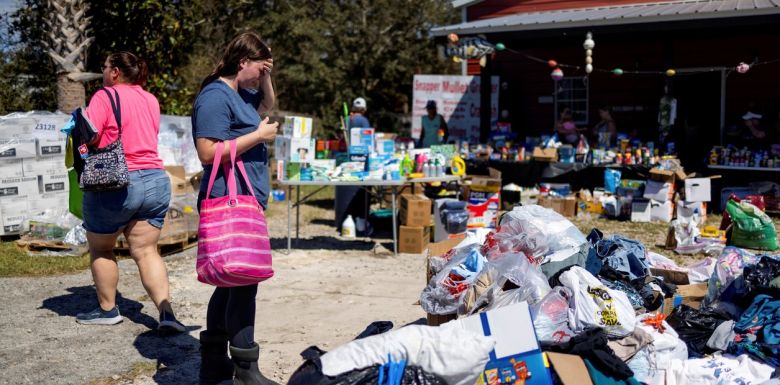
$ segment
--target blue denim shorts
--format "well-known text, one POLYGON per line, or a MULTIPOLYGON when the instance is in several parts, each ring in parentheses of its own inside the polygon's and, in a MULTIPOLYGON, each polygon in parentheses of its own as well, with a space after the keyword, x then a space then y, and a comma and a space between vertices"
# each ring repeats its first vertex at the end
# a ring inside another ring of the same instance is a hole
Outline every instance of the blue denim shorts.
POLYGON ((161 229, 168 210, 171 196, 171 188, 169 178, 163 169, 146 169, 129 172, 129 184, 125 189, 100 192, 84 192, 83 207, 83 227, 90 232, 100 234, 113 234, 122 229, 134 220, 146 220, 149 224, 161 229))

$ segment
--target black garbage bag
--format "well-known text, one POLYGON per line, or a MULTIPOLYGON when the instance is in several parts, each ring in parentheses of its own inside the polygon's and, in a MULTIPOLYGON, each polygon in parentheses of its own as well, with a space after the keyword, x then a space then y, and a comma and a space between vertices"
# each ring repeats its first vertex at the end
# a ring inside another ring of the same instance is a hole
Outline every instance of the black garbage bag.
POLYGON ((689 357, 694 358, 700 358, 715 351, 707 346, 707 342, 717 327, 723 322, 731 319, 729 315, 720 309, 713 308, 695 309, 686 305, 679 305, 667 319, 668 324, 678 333, 680 339, 684 341, 688 347, 689 357))
MULTIPOLYGON (((747 290, 752 291, 759 289, 770 290, 768 291, 778 290, 775 288, 771 287, 771 282, 779 277, 780 277, 780 258, 766 256, 762 256, 756 264, 746 266, 743 273, 747 290)), ((776 291, 775 293, 780 293, 780 291, 776 291)))

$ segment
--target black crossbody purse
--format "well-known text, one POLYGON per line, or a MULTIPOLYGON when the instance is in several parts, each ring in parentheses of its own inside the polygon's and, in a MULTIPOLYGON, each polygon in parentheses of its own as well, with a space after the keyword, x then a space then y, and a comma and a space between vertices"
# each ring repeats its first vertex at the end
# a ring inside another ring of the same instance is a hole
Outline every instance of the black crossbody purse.
POLYGON ((116 101, 107 88, 100 88, 107 93, 118 127, 118 139, 112 143, 100 149, 97 144, 93 148, 89 148, 89 154, 84 160, 84 167, 80 177, 79 186, 82 191, 107 191, 118 190, 126 187, 129 183, 129 174, 121 138, 122 136, 122 128, 120 104, 118 92, 114 90, 116 101))

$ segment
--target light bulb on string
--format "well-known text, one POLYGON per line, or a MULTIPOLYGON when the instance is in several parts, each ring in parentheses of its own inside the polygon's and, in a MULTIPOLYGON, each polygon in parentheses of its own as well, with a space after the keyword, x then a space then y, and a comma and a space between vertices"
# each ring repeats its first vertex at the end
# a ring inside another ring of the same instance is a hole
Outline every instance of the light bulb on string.
POLYGON ((551 73, 551 78, 556 81, 561 80, 564 76, 563 71, 559 68, 555 68, 551 73))

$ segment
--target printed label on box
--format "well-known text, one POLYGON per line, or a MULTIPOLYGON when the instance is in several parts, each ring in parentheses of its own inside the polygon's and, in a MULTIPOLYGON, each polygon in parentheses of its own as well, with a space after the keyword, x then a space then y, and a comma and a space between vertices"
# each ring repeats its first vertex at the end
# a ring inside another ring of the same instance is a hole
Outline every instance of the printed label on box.
POLYGON ((37 175, 32 177, 25 177, 5 178, 0 181, 0 197, 13 196, 20 196, 37 195, 39 192, 37 175))
POLYGON ((39 183, 39 191, 42 193, 61 192, 65 191, 69 191, 69 180, 67 172, 66 174, 46 175, 40 176, 39 183))

